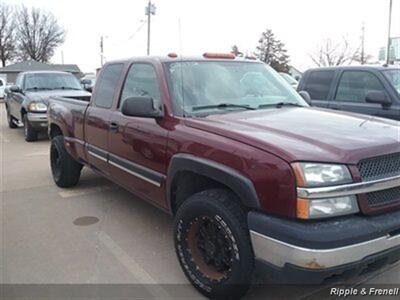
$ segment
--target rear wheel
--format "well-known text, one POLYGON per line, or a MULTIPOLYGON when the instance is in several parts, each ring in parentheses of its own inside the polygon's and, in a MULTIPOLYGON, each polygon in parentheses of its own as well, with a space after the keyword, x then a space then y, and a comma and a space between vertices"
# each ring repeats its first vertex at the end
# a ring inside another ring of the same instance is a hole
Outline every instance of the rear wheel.
POLYGON ((7 106, 6 110, 7 116, 7 121, 9 128, 10 128, 14 129, 18 127, 16 123, 16 119, 12 116, 7 106))
POLYGON ((239 298, 245 294, 250 286, 254 267, 254 255, 252 249, 246 220, 246 216, 234 194, 225 190, 214 189, 198 193, 192 196, 182 204, 177 213, 174 226, 175 246, 178 259, 185 274, 191 283, 205 296, 213 298, 225 298, 230 299, 239 298))
POLYGON ((36 141, 38 138, 38 133, 32 126, 29 121, 27 117, 27 114, 24 114, 23 117, 24 130, 25 140, 28 142, 36 141))
POLYGON ((64 143, 64 137, 60 135, 52 138, 51 142, 50 157, 51 168, 54 181, 60 187, 70 187, 76 185, 79 181, 82 165, 73 159, 70 154, 66 151, 64 143))

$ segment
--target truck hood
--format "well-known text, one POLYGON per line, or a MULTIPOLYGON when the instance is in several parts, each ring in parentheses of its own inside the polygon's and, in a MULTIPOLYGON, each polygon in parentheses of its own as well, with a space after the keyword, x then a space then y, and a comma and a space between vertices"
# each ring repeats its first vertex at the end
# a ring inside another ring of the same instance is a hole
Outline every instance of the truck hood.
POLYGON ((220 135, 258 148, 280 157, 289 162, 298 161, 308 161, 356 164, 362 159, 392 153, 400 152, 400 122, 393 121, 369 116, 350 113, 337 113, 331 110, 316 108, 297 108, 286 107, 281 108, 213 115, 207 117, 187 119, 184 123, 188 126, 220 135))
POLYGON ((91 96, 92 95, 88 92, 83 90, 64 90, 60 89, 62 90, 52 90, 38 91, 26 92, 26 95, 29 100, 29 101, 42 102, 48 105, 48 101, 50 97, 57 96, 65 97, 74 99, 89 100, 91 96))

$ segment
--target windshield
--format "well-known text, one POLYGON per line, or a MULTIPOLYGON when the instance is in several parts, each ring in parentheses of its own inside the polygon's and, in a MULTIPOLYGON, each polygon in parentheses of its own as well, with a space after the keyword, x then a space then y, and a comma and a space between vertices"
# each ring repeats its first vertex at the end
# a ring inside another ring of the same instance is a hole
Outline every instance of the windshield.
POLYGON ((383 72, 388 79, 400 95, 400 69, 396 70, 389 70, 383 71, 383 72))
POLYGON ((79 82, 76 77, 71 74, 55 73, 37 73, 33 74, 27 74, 25 77, 24 90, 48 90, 63 89, 80 90, 82 89, 79 82))
POLYGON ((290 84, 296 84, 298 83, 293 77, 288 74, 284 73, 278 73, 290 84))
POLYGON ((171 93, 173 97, 175 109, 178 114, 185 115, 194 115, 220 113, 225 113, 229 111, 248 109, 264 109, 272 107, 276 104, 286 103, 303 106, 307 106, 306 102, 296 93, 280 75, 271 68, 262 63, 237 62, 225 61, 186 61, 178 62, 166 63, 166 67, 171 93))

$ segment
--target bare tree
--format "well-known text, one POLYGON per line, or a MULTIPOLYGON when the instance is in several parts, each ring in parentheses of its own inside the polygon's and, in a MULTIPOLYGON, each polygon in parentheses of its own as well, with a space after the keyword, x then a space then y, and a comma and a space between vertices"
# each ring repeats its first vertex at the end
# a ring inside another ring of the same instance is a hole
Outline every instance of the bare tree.
POLYGON ((63 43, 65 38, 65 31, 58 23, 54 15, 50 13, 37 8, 28 9, 28 8, 22 5, 17 14, 17 31, 19 43, 18 45, 19 55, 21 59, 30 59, 42 62, 48 62, 54 54, 55 49, 63 43))
POLYGON ((320 67, 335 66, 340 66, 346 64, 350 65, 354 61, 360 56, 359 49, 354 50, 350 45, 346 38, 343 37, 341 42, 334 43, 331 39, 327 39, 320 45, 318 49, 315 53, 310 55, 311 58, 316 65, 320 67))
POLYGON ((0 59, 3 67, 5 67, 6 63, 14 58, 16 54, 15 39, 15 24, 13 7, 4 3, 0 3, 0 59))

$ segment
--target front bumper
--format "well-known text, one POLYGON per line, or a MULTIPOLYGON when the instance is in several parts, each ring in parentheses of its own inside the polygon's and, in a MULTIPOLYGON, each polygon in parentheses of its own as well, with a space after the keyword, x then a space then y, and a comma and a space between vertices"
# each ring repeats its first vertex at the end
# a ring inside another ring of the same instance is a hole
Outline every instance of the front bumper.
POLYGON ((41 129, 45 130, 47 128, 48 122, 47 113, 35 113, 29 112, 27 115, 30 125, 36 129, 41 129))
POLYGON ((255 212, 250 212, 248 218, 251 240, 256 258, 272 268, 286 274, 289 279, 294 273, 304 274, 296 277, 296 281, 318 283, 333 275, 359 269, 363 266, 367 266, 378 261, 389 263, 400 258, 400 210, 393 213, 371 217, 352 216, 322 221, 299 221, 273 217, 255 212), (302 276, 306 273, 314 274, 309 276, 302 276))

